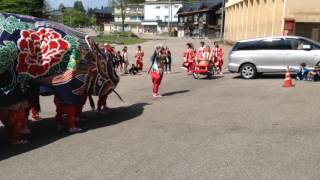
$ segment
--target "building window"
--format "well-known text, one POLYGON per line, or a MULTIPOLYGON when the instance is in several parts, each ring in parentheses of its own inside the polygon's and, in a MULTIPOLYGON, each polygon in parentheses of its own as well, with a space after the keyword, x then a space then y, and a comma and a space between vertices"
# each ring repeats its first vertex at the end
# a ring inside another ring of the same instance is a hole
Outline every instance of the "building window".
POLYGON ((174 8, 179 8, 179 5, 174 5, 174 8))
POLYGON ((155 9, 160 9, 160 6, 155 6, 155 9))
POLYGON ((163 6, 167 9, 169 7, 167 6, 163 6))
POLYGON ((165 21, 169 21, 169 16, 165 16, 165 21))
POLYGON ((176 15, 175 14, 174 19, 177 19, 179 17, 176 15))
POLYGON ((160 16, 156 16, 156 18, 155 16, 156 20, 160 20, 160 16))

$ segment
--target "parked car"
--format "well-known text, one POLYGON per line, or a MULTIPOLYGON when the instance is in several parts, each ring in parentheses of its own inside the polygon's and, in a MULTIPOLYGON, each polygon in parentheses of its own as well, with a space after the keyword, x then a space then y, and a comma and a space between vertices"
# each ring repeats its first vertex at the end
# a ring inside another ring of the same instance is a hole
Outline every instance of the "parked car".
POLYGON ((245 79, 251 79, 256 78, 259 73, 283 73, 288 65, 291 70, 298 69, 299 65, 304 62, 309 66, 314 66, 320 64, 320 43, 314 41, 303 37, 293 36, 283 36, 281 37, 272 37, 256 39, 245 40, 239 41, 235 44, 231 51, 229 55, 229 61, 228 68, 230 72, 240 73, 241 76, 245 79))

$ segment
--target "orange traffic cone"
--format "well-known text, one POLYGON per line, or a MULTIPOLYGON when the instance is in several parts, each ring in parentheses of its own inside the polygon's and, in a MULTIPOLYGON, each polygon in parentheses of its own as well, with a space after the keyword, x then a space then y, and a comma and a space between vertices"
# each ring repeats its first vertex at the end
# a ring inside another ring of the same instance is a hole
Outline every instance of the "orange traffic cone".
POLYGON ((287 66, 286 73, 285 74, 285 78, 283 87, 290 88, 290 87, 294 87, 294 85, 292 83, 291 74, 290 76, 289 66, 287 66))

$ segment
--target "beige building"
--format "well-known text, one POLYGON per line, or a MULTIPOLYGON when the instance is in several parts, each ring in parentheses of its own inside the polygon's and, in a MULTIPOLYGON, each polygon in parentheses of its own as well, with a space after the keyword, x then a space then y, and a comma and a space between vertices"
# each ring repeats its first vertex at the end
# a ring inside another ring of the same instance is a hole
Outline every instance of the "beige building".
POLYGON ((272 36, 289 35, 295 35, 307 37, 320 42, 320 4, 319 0, 226 0, 225 9, 225 18, 224 39, 228 42, 234 42, 239 40, 252 38, 272 36))
MULTIPOLYGON (((143 26, 141 25, 141 21, 144 20, 144 5, 142 4, 128 4, 125 11, 125 20, 124 18, 125 31, 130 31, 136 33, 141 33, 143 29, 143 26)), ((122 24, 121 7, 117 5, 114 5, 113 8, 114 24, 113 22, 114 27, 114 31, 122 31, 122 24)))

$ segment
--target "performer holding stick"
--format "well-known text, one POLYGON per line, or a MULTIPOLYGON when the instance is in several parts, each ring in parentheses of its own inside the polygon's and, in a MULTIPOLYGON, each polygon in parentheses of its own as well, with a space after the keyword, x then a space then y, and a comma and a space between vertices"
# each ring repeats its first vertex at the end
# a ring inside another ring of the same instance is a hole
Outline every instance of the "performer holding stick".
POLYGON ((151 64, 148 69, 148 75, 149 73, 153 84, 153 96, 154 98, 163 97, 157 92, 159 91, 159 87, 161 83, 163 76, 164 69, 164 65, 166 60, 166 50, 162 45, 158 45, 157 47, 156 45, 156 49, 154 53, 151 58, 151 64))

